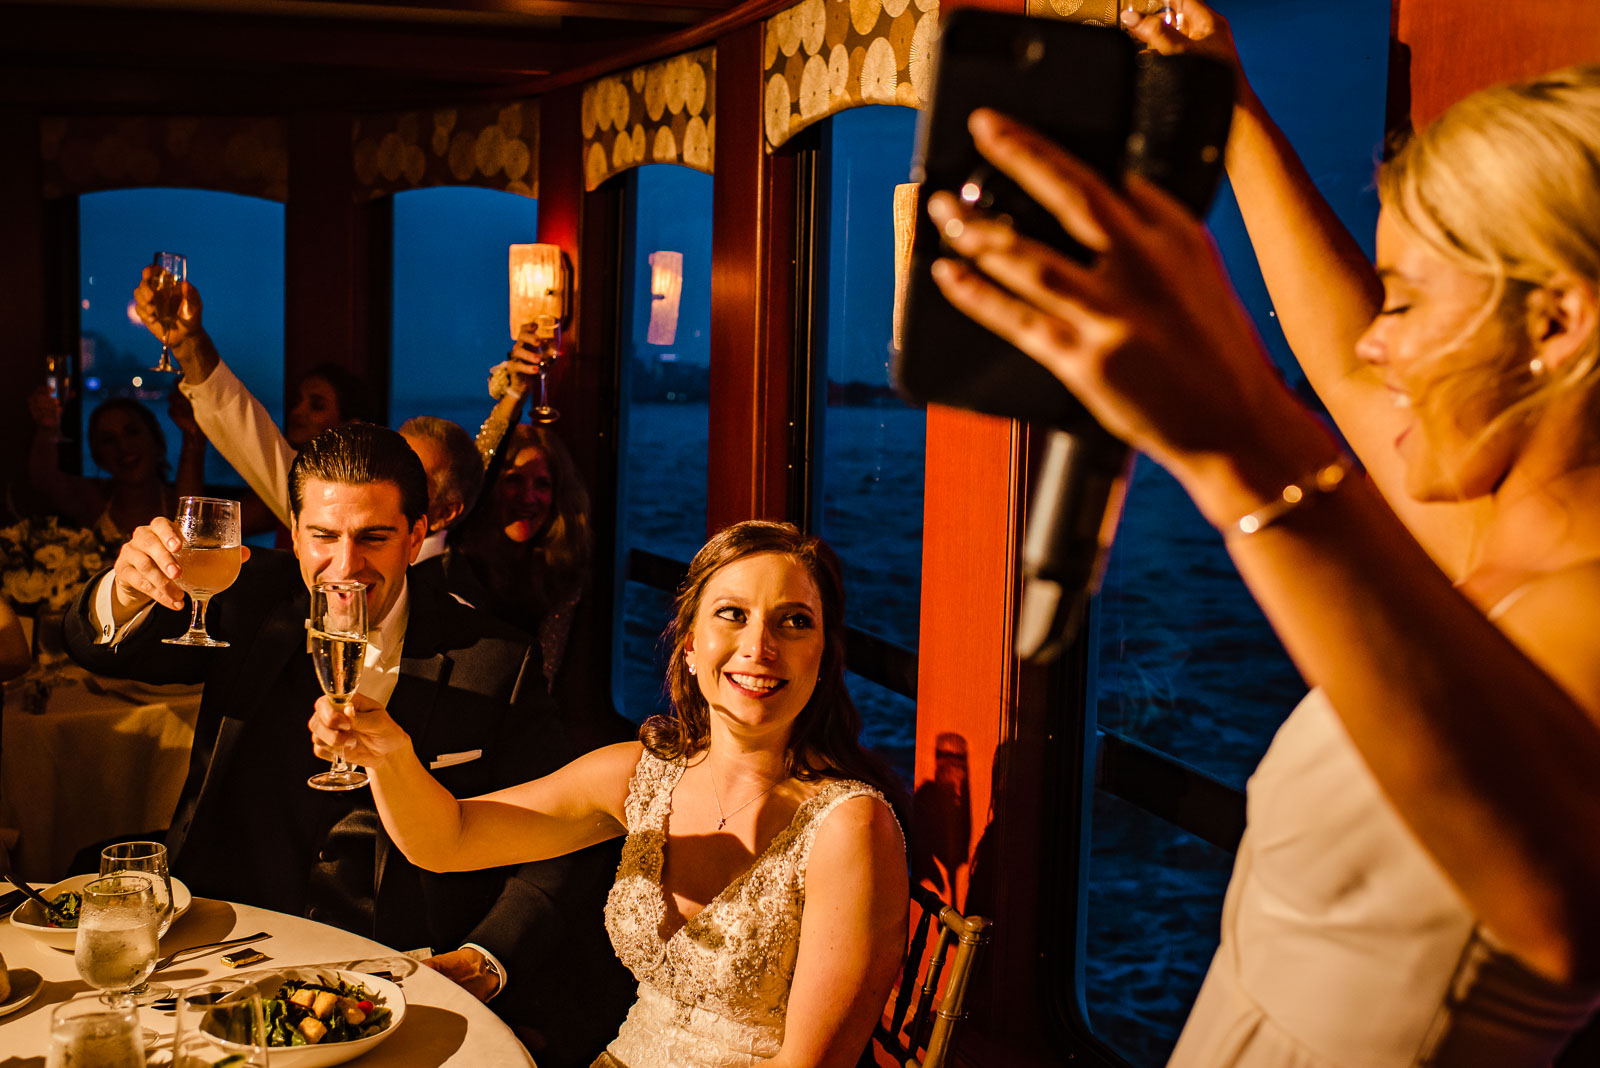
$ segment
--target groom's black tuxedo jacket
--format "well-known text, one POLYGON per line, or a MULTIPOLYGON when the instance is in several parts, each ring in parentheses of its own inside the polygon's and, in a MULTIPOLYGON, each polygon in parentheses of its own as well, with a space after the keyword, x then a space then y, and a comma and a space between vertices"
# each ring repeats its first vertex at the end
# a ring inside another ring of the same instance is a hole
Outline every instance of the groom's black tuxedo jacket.
MULTIPOLYGON (((312 753, 307 725, 319 688, 307 647, 307 593, 292 555, 256 549, 233 587, 213 599, 209 611, 209 633, 232 644, 222 649, 175 646, 159 642, 182 631, 188 615, 161 608, 115 647, 96 643, 87 606, 98 581, 90 583, 67 619, 67 644, 75 659, 96 673, 157 683, 200 682, 204 687, 188 774, 167 837, 174 872, 197 894, 254 904, 335 924, 403 949, 428 944, 442 951, 473 940, 500 954, 540 922, 520 880, 509 869, 443 874, 422 871, 408 862, 380 827, 368 789, 329 794, 308 788, 306 777, 327 765, 312 753)), ((575 755, 550 701, 540 669, 539 651, 527 636, 450 597, 434 578, 418 573, 409 582, 410 606, 398 681, 386 707, 411 737, 419 757, 450 792, 465 798, 549 773, 575 755)))

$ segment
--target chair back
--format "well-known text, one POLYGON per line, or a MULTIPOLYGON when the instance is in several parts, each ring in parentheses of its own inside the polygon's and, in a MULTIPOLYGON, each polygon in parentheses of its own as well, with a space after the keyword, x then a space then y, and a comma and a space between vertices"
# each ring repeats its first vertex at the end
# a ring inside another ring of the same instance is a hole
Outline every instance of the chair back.
MULTIPOLYGON (((902 1068, 943 1068, 957 1024, 965 1015, 964 1002, 978 952, 989 936, 990 921, 979 916, 964 917, 925 887, 913 883, 910 896, 918 908, 899 985, 894 994, 888 1022, 876 1022, 872 1040, 890 1054, 902 1068), (930 935, 937 932, 922 984, 916 983, 930 935), (944 977, 943 997, 935 1004, 942 973, 944 977)), ((861 1064, 873 1065, 873 1050, 870 1044, 861 1064)))

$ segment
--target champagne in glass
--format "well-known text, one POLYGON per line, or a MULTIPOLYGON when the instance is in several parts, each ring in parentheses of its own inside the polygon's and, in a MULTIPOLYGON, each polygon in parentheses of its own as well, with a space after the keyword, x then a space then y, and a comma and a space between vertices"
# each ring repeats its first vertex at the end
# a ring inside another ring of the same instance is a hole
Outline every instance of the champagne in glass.
POLYGON ((158 955, 159 921, 151 877, 141 874, 125 874, 98 879, 84 887, 74 955, 77 972, 88 984, 106 991, 104 1002, 117 1008, 135 1004, 130 992, 146 980, 154 968, 158 955))
POLYGON ((559 342, 559 325, 553 316, 542 315, 537 318, 537 331, 540 339, 538 368, 539 390, 539 403, 530 410, 530 418, 535 422, 543 424, 554 423, 559 417, 559 412, 548 404, 548 378, 554 361, 558 358, 559 342))
MULTIPOLYGON (((364 663, 367 640, 367 602, 365 585, 358 582, 325 582, 314 585, 311 595, 310 631, 313 661, 321 688, 337 708, 347 706, 356 689, 364 663)), ((341 752, 333 761, 330 770, 310 777, 308 784, 316 789, 338 791, 359 788, 367 783, 366 773, 346 763, 341 752)))
MULTIPOLYGON (((150 879, 158 916, 158 937, 165 935, 175 916, 166 848, 162 843, 150 841, 115 843, 102 849, 99 872, 103 877, 127 874, 142 874, 150 879)), ((129 992, 137 1004, 143 1005, 172 995, 171 987, 142 981, 129 992)))
POLYGON ((75 999, 56 1006, 51 1013, 49 1049, 45 1068, 145 1068, 146 1062, 144 1046, 135 1010, 131 1007, 108 1008, 97 999, 75 999))
POLYGON ((190 595, 192 606, 190 627, 182 636, 162 640, 168 644, 225 647, 230 643, 210 637, 206 631, 205 614, 210 597, 230 586, 237 577, 241 564, 241 526, 239 501, 187 496, 180 498, 175 524, 184 543, 174 556, 181 572, 174 581, 190 595))
POLYGON ((149 370, 167 373, 175 373, 179 370, 171 363, 172 351, 168 342, 168 337, 177 324, 183 297, 182 284, 186 279, 186 257, 176 253, 158 251, 154 255, 152 264, 157 270, 152 280, 153 302, 157 323, 161 328, 162 350, 157 365, 149 370))

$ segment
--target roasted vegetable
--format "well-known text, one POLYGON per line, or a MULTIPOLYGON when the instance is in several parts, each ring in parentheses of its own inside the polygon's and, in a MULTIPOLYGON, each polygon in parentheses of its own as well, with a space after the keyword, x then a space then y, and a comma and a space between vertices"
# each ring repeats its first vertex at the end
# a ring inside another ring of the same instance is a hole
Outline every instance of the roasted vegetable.
POLYGON ((270 1046, 280 1047, 356 1040, 380 1031, 390 1023, 390 1012, 373 993, 361 986, 322 976, 320 982, 287 979, 275 995, 263 1004, 270 1046))

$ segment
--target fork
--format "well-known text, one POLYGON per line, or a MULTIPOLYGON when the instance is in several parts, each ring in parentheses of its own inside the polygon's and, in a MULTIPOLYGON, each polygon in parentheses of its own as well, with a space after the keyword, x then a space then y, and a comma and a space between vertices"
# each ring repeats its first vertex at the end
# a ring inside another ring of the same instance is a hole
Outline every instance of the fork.
POLYGON ((271 937, 268 932, 262 931, 251 935, 232 938, 212 943, 186 947, 176 950, 157 961, 153 971, 159 971, 173 964, 176 958, 184 954, 215 950, 230 947, 271 937))

